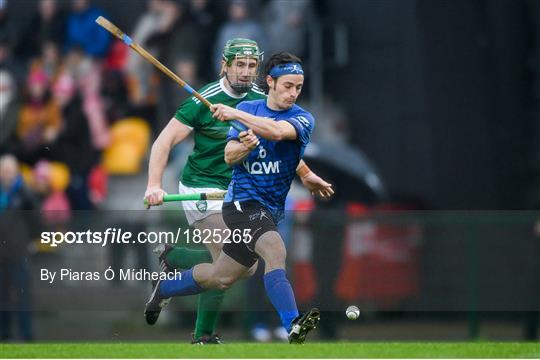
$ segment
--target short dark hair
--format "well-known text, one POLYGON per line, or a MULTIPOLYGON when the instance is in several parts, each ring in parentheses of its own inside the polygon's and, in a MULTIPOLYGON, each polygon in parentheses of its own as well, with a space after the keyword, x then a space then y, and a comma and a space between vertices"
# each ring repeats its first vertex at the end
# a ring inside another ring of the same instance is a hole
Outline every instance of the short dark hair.
POLYGON ((288 63, 298 63, 302 65, 302 61, 296 56, 290 53, 286 52, 279 52, 274 54, 273 54, 268 60, 265 66, 265 75, 269 75, 271 69, 275 66, 288 63))
POLYGON ((279 65, 293 62, 298 63, 302 65, 302 61, 296 56, 290 53, 286 52, 279 52, 271 55, 269 59, 266 62, 264 70, 264 76, 260 77, 257 85, 268 95, 269 89, 265 79, 266 75, 269 75, 271 69, 275 66, 279 65))

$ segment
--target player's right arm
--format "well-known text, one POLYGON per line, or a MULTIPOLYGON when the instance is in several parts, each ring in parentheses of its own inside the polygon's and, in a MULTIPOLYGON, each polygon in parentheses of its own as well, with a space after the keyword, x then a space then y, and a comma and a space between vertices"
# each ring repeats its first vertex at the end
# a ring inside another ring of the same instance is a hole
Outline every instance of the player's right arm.
POLYGON ((167 164, 169 155, 172 148, 191 134, 192 128, 184 124, 173 117, 162 131, 153 144, 151 150, 149 162, 148 177, 148 183, 144 198, 147 202, 147 209, 151 206, 160 205, 163 203, 163 197, 166 193, 162 188, 161 182, 164 170, 167 164))
POLYGON ((277 121, 263 117, 254 115, 240 109, 241 104, 236 109, 223 104, 213 104, 211 107, 213 117, 221 121, 237 120, 238 121, 248 128, 252 129, 258 135, 264 138, 272 141, 293 140, 297 139, 298 135, 295 127, 286 121, 277 121))

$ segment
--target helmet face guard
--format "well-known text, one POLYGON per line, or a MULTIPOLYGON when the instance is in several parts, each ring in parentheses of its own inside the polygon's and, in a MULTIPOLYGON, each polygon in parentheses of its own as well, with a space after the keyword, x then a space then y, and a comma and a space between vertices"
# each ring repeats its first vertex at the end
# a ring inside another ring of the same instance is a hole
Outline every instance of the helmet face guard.
MULTIPOLYGON (((254 58, 257 62, 257 67, 255 73, 249 77, 251 77, 250 81, 246 82, 233 81, 229 76, 228 71, 222 70, 234 91, 240 93, 244 93, 250 90, 258 75, 258 71, 263 59, 263 54, 260 50, 256 42, 248 39, 237 38, 228 41, 223 50, 222 58, 225 63, 223 67, 231 67, 234 61, 244 59, 247 61, 254 58)), ((236 74, 236 78, 238 79, 239 74, 236 74)))

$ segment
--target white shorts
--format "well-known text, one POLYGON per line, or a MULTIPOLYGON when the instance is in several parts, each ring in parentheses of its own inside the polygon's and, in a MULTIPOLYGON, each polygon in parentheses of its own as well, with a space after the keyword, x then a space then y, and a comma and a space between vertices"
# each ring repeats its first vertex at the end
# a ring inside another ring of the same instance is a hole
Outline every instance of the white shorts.
MULTIPOLYGON (((223 202, 222 200, 202 200, 198 201, 182 201, 181 203, 186 215, 186 217, 190 226, 195 222, 203 219, 213 214, 221 213, 223 202)), ((179 182, 179 194, 206 193, 223 191, 222 189, 216 188, 196 188, 188 187, 179 182)))

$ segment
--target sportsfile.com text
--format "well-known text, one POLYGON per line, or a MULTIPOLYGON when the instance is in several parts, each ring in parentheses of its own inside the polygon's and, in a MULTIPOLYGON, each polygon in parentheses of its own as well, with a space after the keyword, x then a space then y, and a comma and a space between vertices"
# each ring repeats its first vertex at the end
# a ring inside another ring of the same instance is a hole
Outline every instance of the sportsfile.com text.
POLYGON ((186 229, 178 228, 176 232, 170 231, 155 231, 134 233, 130 231, 126 231, 119 228, 108 228, 103 231, 94 231, 90 230, 82 231, 54 232, 41 232, 40 243, 56 247, 61 244, 90 244, 99 245, 103 247, 109 244, 134 244, 138 243, 159 244, 175 244, 183 242, 198 244, 221 243, 238 243, 242 242, 249 243, 252 239, 249 228, 243 230, 237 229, 233 230, 227 229, 186 229))

